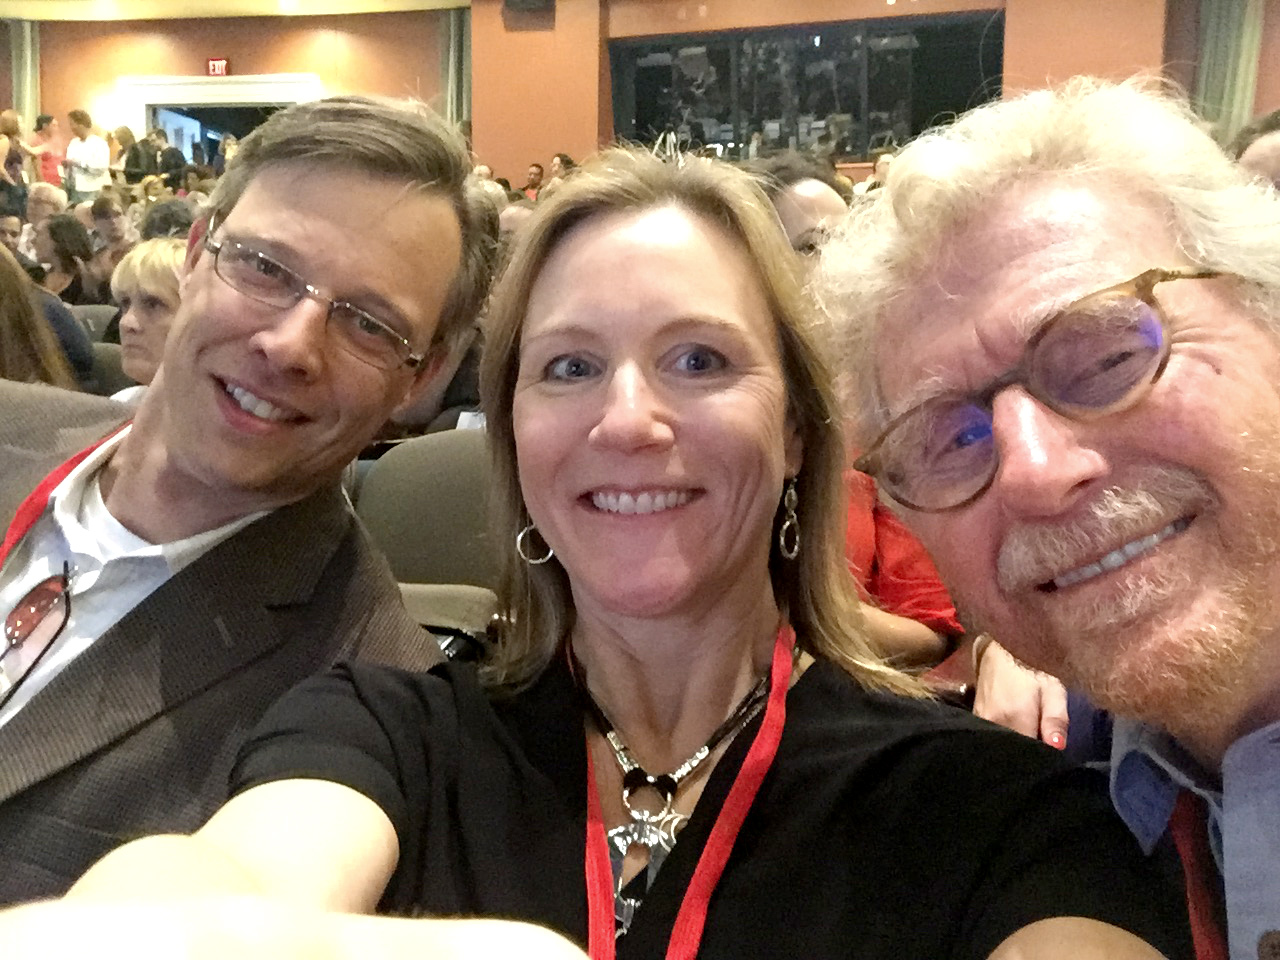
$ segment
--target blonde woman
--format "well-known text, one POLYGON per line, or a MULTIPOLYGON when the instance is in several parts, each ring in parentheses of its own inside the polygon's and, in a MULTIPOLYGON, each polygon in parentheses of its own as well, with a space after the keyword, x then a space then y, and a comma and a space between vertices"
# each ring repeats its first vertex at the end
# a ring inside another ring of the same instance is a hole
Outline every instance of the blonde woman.
POLYGON ((115 393, 113 399, 135 404, 159 368, 170 327, 179 305, 179 273, 187 246, 181 239, 161 238, 142 242, 129 251, 116 267, 111 280, 112 293, 121 310, 119 327, 123 372, 139 384, 115 393))

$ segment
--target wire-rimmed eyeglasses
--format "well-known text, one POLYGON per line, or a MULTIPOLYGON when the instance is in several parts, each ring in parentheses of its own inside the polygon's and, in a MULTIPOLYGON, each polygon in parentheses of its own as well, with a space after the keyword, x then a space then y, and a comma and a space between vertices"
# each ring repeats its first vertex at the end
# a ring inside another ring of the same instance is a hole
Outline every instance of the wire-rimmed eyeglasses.
POLYGON ((311 298, 327 307, 327 326, 337 341, 348 353, 378 368, 392 370, 402 365, 415 370, 422 365, 426 353, 415 354, 411 343, 387 323, 349 302, 332 300, 297 273, 251 245, 234 239, 212 240, 216 224, 211 222, 203 244, 214 256, 213 267, 217 276, 239 293, 259 303, 282 309, 294 306, 304 298, 311 298))

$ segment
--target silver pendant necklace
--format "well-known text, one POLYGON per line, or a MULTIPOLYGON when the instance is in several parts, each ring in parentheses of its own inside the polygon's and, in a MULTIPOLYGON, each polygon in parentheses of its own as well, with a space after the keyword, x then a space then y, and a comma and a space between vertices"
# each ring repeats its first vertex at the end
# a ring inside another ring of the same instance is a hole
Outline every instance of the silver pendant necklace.
POLYGON ((721 744, 742 730, 761 710, 767 698, 767 677, 762 677, 739 703, 733 712, 692 755, 670 773, 653 775, 641 766, 587 688, 585 674, 579 662, 571 654, 574 671, 585 707, 609 745, 623 777, 622 800, 630 821, 607 831, 608 846, 614 882, 616 937, 626 934, 641 900, 623 895, 622 873, 626 855, 634 845, 646 848, 648 863, 645 873, 645 891, 650 888, 688 818, 674 809, 673 804, 681 784, 721 744), (636 792, 649 787, 657 793, 662 805, 657 813, 632 805, 636 792))

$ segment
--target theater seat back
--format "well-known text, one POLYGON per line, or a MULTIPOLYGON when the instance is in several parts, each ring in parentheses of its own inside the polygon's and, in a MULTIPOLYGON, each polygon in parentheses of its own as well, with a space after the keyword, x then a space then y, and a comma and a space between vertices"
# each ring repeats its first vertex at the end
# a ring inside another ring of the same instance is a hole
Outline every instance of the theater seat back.
POLYGON ((360 484, 355 510, 388 559, 396 579, 402 583, 467 584, 493 589, 497 580, 496 556, 488 534, 489 463, 483 430, 449 430, 404 441, 375 461, 360 484))
POLYGON ((136 381, 123 372, 121 346, 113 343, 94 342, 92 346, 93 352, 93 368, 96 393, 103 396, 109 396, 128 387, 137 385, 136 381))

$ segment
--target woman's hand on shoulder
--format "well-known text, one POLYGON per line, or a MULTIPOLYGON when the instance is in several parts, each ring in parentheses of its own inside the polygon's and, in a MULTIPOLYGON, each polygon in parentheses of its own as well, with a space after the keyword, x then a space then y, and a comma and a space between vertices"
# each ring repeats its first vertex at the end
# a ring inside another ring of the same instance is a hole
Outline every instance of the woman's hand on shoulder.
POLYGON ((1066 691, 1061 682, 1048 674, 1030 669, 1019 662, 995 640, 985 635, 975 641, 974 660, 976 691, 973 711, 976 715, 1030 737, 1037 738, 1058 749, 1066 748, 1069 721, 1066 691))

